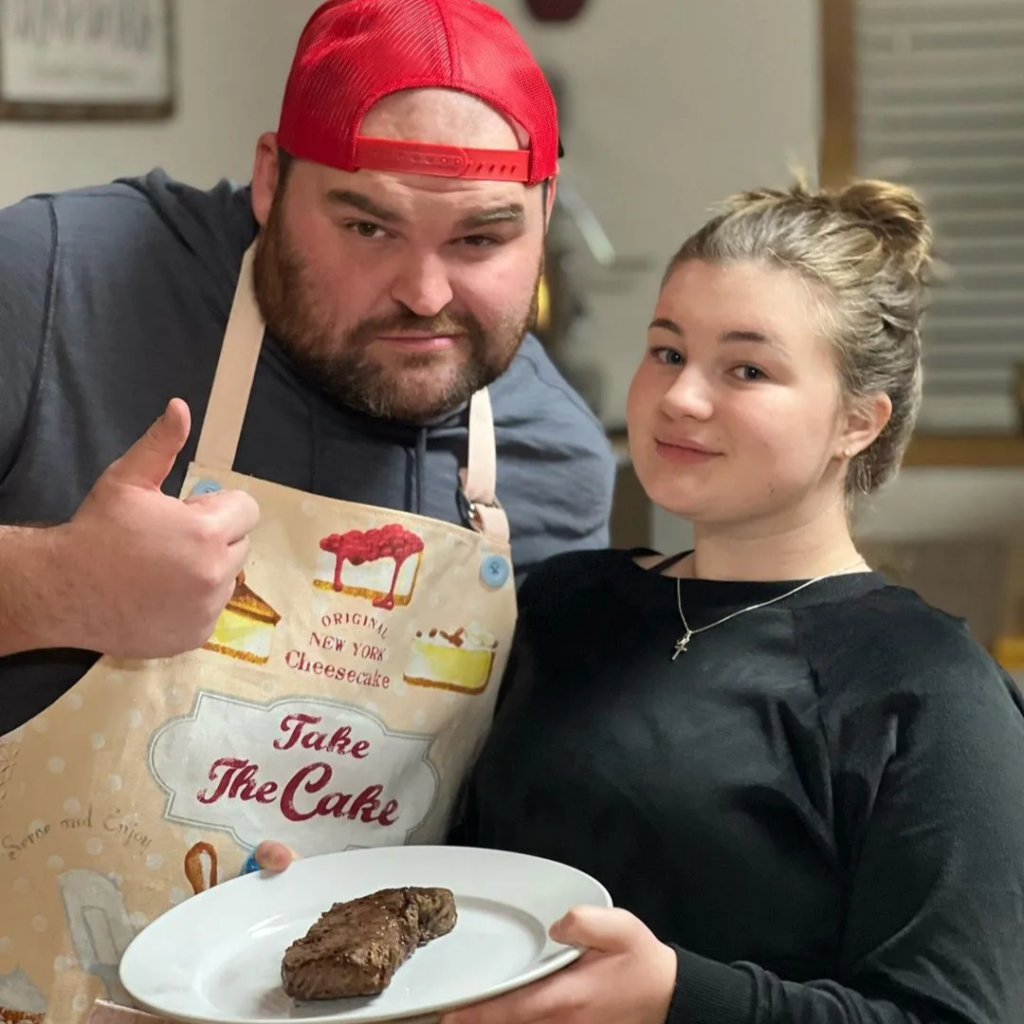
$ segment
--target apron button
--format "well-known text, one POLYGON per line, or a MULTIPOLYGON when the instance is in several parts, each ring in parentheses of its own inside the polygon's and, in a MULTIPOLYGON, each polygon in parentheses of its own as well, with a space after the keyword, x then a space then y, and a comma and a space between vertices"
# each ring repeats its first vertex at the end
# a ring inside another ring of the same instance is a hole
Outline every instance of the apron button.
POLYGON ((216 481, 203 479, 197 482, 193 488, 191 495, 199 495, 218 492, 222 489, 220 484, 216 481))
POLYGON ((497 589, 505 585, 511 574, 509 563, 503 556, 493 555, 484 559, 481 569, 481 578, 487 586, 497 589))

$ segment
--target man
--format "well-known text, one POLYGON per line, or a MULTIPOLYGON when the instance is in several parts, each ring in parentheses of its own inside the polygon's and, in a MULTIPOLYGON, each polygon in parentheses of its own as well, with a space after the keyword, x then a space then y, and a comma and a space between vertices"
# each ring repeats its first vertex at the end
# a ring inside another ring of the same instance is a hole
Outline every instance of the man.
POLYGON ((0 212, 0 546, 0 736, 31 720, 79 680, 101 654, 142 659, 173 656, 202 645, 234 590, 260 510, 249 495, 234 490, 177 499, 196 449, 244 252, 257 239, 252 283, 267 330, 234 465, 235 471, 315 494, 469 525, 471 511, 460 487, 470 397, 488 386, 496 425, 499 500, 508 515, 517 577, 554 552, 606 544, 613 462, 600 426, 529 334, 557 171, 557 127, 553 99, 524 45, 500 15, 473 0, 355 0, 323 5, 300 42, 277 131, 259 138, 251 185, 198 191, 157 172, 105 186, 29 198, 0 212), (445 25, 449 43, 474 52, 456 71, 431 65, 408 33, 427 23, 445 25), (402 27, 361 52, 352 40, 364 15, 402 27), (345 69, 329 62, 334 45, 345 46, 345 69))

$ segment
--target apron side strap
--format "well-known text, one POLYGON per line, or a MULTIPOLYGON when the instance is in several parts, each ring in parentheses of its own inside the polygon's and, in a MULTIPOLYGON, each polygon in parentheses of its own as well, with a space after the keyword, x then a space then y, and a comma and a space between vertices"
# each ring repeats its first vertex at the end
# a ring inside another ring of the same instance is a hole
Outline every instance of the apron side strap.
POLYGON ((510 540, 510 527, 507 515, 503 509, 498 506, 491 506, 475 505, 476 515, 480 523, 480 532, 493 542, 507 545, 510 540))
POLYGON ((196 463, 210 468, 230 471, 233 467, 264 335, 264 323, 255 297, 253 277, 255 243, 245 253, 240 269, 238 285, 235 293, 195 457, 196 463))
POLYGON ((474 530, 496 543, 506 545, 510 540, 510 527, 507 515, 496 499, 491 506, 470 499, 466 485, 467 470, 462 468, 459 472, 460 483, 459 504, 474 530))
POLYGON ((468 438, 468 459, 463 478, 464 493, 471 503, 486 506, 496 505, 497 461, 496 441, 492 407, 487 389, 482 389, 471 396, 469 411, 468 438))
POLYGON ((470 401, 468 432, 468 455, 467 466, 459 471, 462 493, 468 504, 469 517, 475 529, 496 543, 509 544, 510 528, 507 516, 496 498, 497 470, 497 450, 492 406, 486 388, 474 393, 470 401))

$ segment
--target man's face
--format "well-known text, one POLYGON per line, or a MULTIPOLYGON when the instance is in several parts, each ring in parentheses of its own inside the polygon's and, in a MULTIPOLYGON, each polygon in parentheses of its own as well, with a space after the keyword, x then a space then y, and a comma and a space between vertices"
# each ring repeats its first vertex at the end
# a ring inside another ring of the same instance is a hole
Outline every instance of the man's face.
MULTIPOLYGON (((529 189, 518 183, 458 180, 367 171, 348 173, 296 160, 283 182, 261 174, 258 156, 253 202, 263 228, 254 272, 257 296, 268 326, 294 360, 331 399, 374 415, 422 423, 446 414, 505 372, 533 320, 542 260, 545 216, 541 187, 529 189)), ((490 148, 513 148, 517 143, 513 130, 487 107, 475 112, 477 123, 469 126, 429 105, 410 113, 399 98, 374 125, 375 110, 364 121, 363 134, 490 148)))

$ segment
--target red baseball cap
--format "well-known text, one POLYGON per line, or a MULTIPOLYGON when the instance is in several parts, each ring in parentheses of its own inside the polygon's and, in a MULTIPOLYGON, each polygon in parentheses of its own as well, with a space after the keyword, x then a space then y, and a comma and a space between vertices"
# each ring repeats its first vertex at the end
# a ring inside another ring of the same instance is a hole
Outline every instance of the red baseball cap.
POLYGON ((279 144, 293 156, 347 171, 365 169, 479 179, 522 181, 532 186, 555 175, 560 149, 555 100, 546 78, 519 34, 497 10, 477 0, 328 0, 315 11, 301 35, 286 88, 278 133, 279 144), (388 94, 415 88, 449 88, 476 96, 523 129, 528 137, 528 149, 486 150, 364 137, 359 130, 366 112, 388 94))

